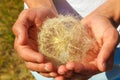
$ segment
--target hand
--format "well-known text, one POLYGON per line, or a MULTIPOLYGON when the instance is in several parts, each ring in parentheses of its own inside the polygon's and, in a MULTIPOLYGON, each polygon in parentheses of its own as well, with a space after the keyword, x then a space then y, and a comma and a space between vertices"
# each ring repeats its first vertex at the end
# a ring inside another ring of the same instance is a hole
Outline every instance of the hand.
POLYGON ((57 74, 54 72, 54 68, 52 64, 52 63, 49 62, 45 60, 44 56, 40 53, 38 52, 37 43, 37 33, 39 29, 46 17, 54 17, 57 15, 55 14, 54 14, 52 10, 42 7, 38 8, 34 8, 26 10, 23 10, 17 20, 13 27, 13 31, 15 35, 15 41, 14 46, 20 57, 24 60, 26 65, 28 68, 28 69, 39 72, 41 74, 48 77, 54 76, 57 74))
MULTIPOLYGON (((96 13, 93 13, 81 20, 82 24, 89 29, 90 36, 91 35, 96 39, 98 46, 99 44, 100 50, 100 51, 94 54, 94 52, 90 54, 87 55, 86 60, 84 60, 84 61, 80 63, 70 62, 68 64, 60 66, 58 70, 58 73, 62 75, 62 77, 61 75, 62 80, 64 80, 64 77, 79 76, 83 79, 81 80, 85 80, 87 79, 93 75, 100 72, 106 71, 111 69, 113 65, 114 51, 116 47, 118 40, 118 33, 116 29, 115 30, 115 25, 112 25, 111 21, 107 17, 100 15, 96 13), (75 73, 73 74, 68 73, 70 72, 72 71, 75 73)), ((60 79, 55 79, 58 80, 60 79)))

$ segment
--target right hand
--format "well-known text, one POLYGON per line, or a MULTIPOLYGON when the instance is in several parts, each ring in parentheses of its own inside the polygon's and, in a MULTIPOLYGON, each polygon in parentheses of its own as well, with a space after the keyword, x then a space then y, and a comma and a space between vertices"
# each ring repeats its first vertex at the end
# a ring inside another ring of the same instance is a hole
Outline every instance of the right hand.
MULTIPOLYGON (((94 45, 95 48, 88 54, 84 60, 84 61, 77 63, 79 62, 69 62, 65 65, 60 66, 58 70, 58 73, 62 75, 61 77, 63 78, 67 77, 71 77, 70 78, 75 75, 76 77, 77 75, 79 76, 83 79, 81 80, 85 80, 98 73, 105 71, 111 70, 113 66, 114 59, 114 55, 115 49, 119 40, 119 36, 118 32, 115 27, 119 26, 117 24, 118 21, 113 20, 112 22, 112 18, 111 15, 104 13, 106 14, 103 14, 105 9, 107 12, 108 6, 107 8, 105 3, 103 6, 102 4, 102 6, 98 8, 90 14, 82 19, 81 21, 82 25, 83 25, 88 29, 89 29, 88 33, 96 40, 97 44, 100 47, 98 47, 94 45), (101 50, 99 51, 97 51, 97 48, 101 50), (71 70, 73 74, 70 74, 71 70)), ((65 80, 64 78, 63 80, 65 80)))
POLYGON ((37 33, 39 29, 46 17, 51 17, 49 18, 57 16, 57 14, 53 14, 55 13, 51 10, 46 8, 39 7, 41 8, 34 8, 26 10, 23 10, 20 14, 18 18, 13 27, 13 32, 15 35, 15 41, 14 46, 20 57, 24 60, 26 65, 28 69, 39 72, 41 74, 48 77, 53 77, 57 75, 57 73, 56 73, 52 63, 45 60, 44 56, 40 53, 38 52, 37 43, 37 33))

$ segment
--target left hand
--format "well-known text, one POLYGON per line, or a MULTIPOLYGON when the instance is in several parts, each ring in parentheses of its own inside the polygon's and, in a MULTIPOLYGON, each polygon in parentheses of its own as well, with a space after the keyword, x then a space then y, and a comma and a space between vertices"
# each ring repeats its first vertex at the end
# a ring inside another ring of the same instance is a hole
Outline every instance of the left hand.
POLYGON ((55 69, 52 63, 46 60, 44 56, 41 52, 38 51, 37 36, 37 34, 39 30, 40 27, 41 29, 41 26, 44 20, 48 17, 53 18, 51 17, 55 17, 58 15, 53 13, 53 10, 50 9, 45 7, 41 7, 39 8, 33 8, 25 10, 22 11, 19 16, 13 27, 13 32, 15 35, 15 40, 14 47, 18 54, 24 61, 26 65, 27 68, 33 71, 37 71, 38 72, 42 75, 46 76, 47 77, 53 77, 58 74, 55 71, 55 69))

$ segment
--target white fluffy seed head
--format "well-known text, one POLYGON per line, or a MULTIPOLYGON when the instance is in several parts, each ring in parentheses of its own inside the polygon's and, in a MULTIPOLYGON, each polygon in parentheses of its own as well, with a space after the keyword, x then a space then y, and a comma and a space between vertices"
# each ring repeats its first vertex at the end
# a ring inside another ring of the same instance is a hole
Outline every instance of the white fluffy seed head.
POLYGON ((45 21, 44 22, 41 29, 40 30, 38 34, 38 43, 39 51, 45 55, 47 59, 48 60, 52 62, 57 66, 64 64, 70 61, 74 61, 78 62, 82 61, 82 60, 86 55, 87 51, 93 48, 94 39, 91 38, 88 33, 86 28, 85 27, 81 25, 80 20, 76 18, 73 16, 68 15, 64 16, 60 15, 56 18, 48 19, 45 21))

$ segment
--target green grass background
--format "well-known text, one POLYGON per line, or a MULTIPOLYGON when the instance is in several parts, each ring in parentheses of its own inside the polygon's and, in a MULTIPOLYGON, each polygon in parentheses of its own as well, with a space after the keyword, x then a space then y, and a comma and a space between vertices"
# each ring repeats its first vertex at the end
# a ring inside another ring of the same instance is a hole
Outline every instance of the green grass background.
POLYGON ((23 1, 21 0, 0 0, 0 80, 34 80, 32 76, 25 66, 24 62, 19 58, 13 47, 14 41, 14 36, 12 32, 12 27, 16 20, 19 14, 23 8, 23 1))

